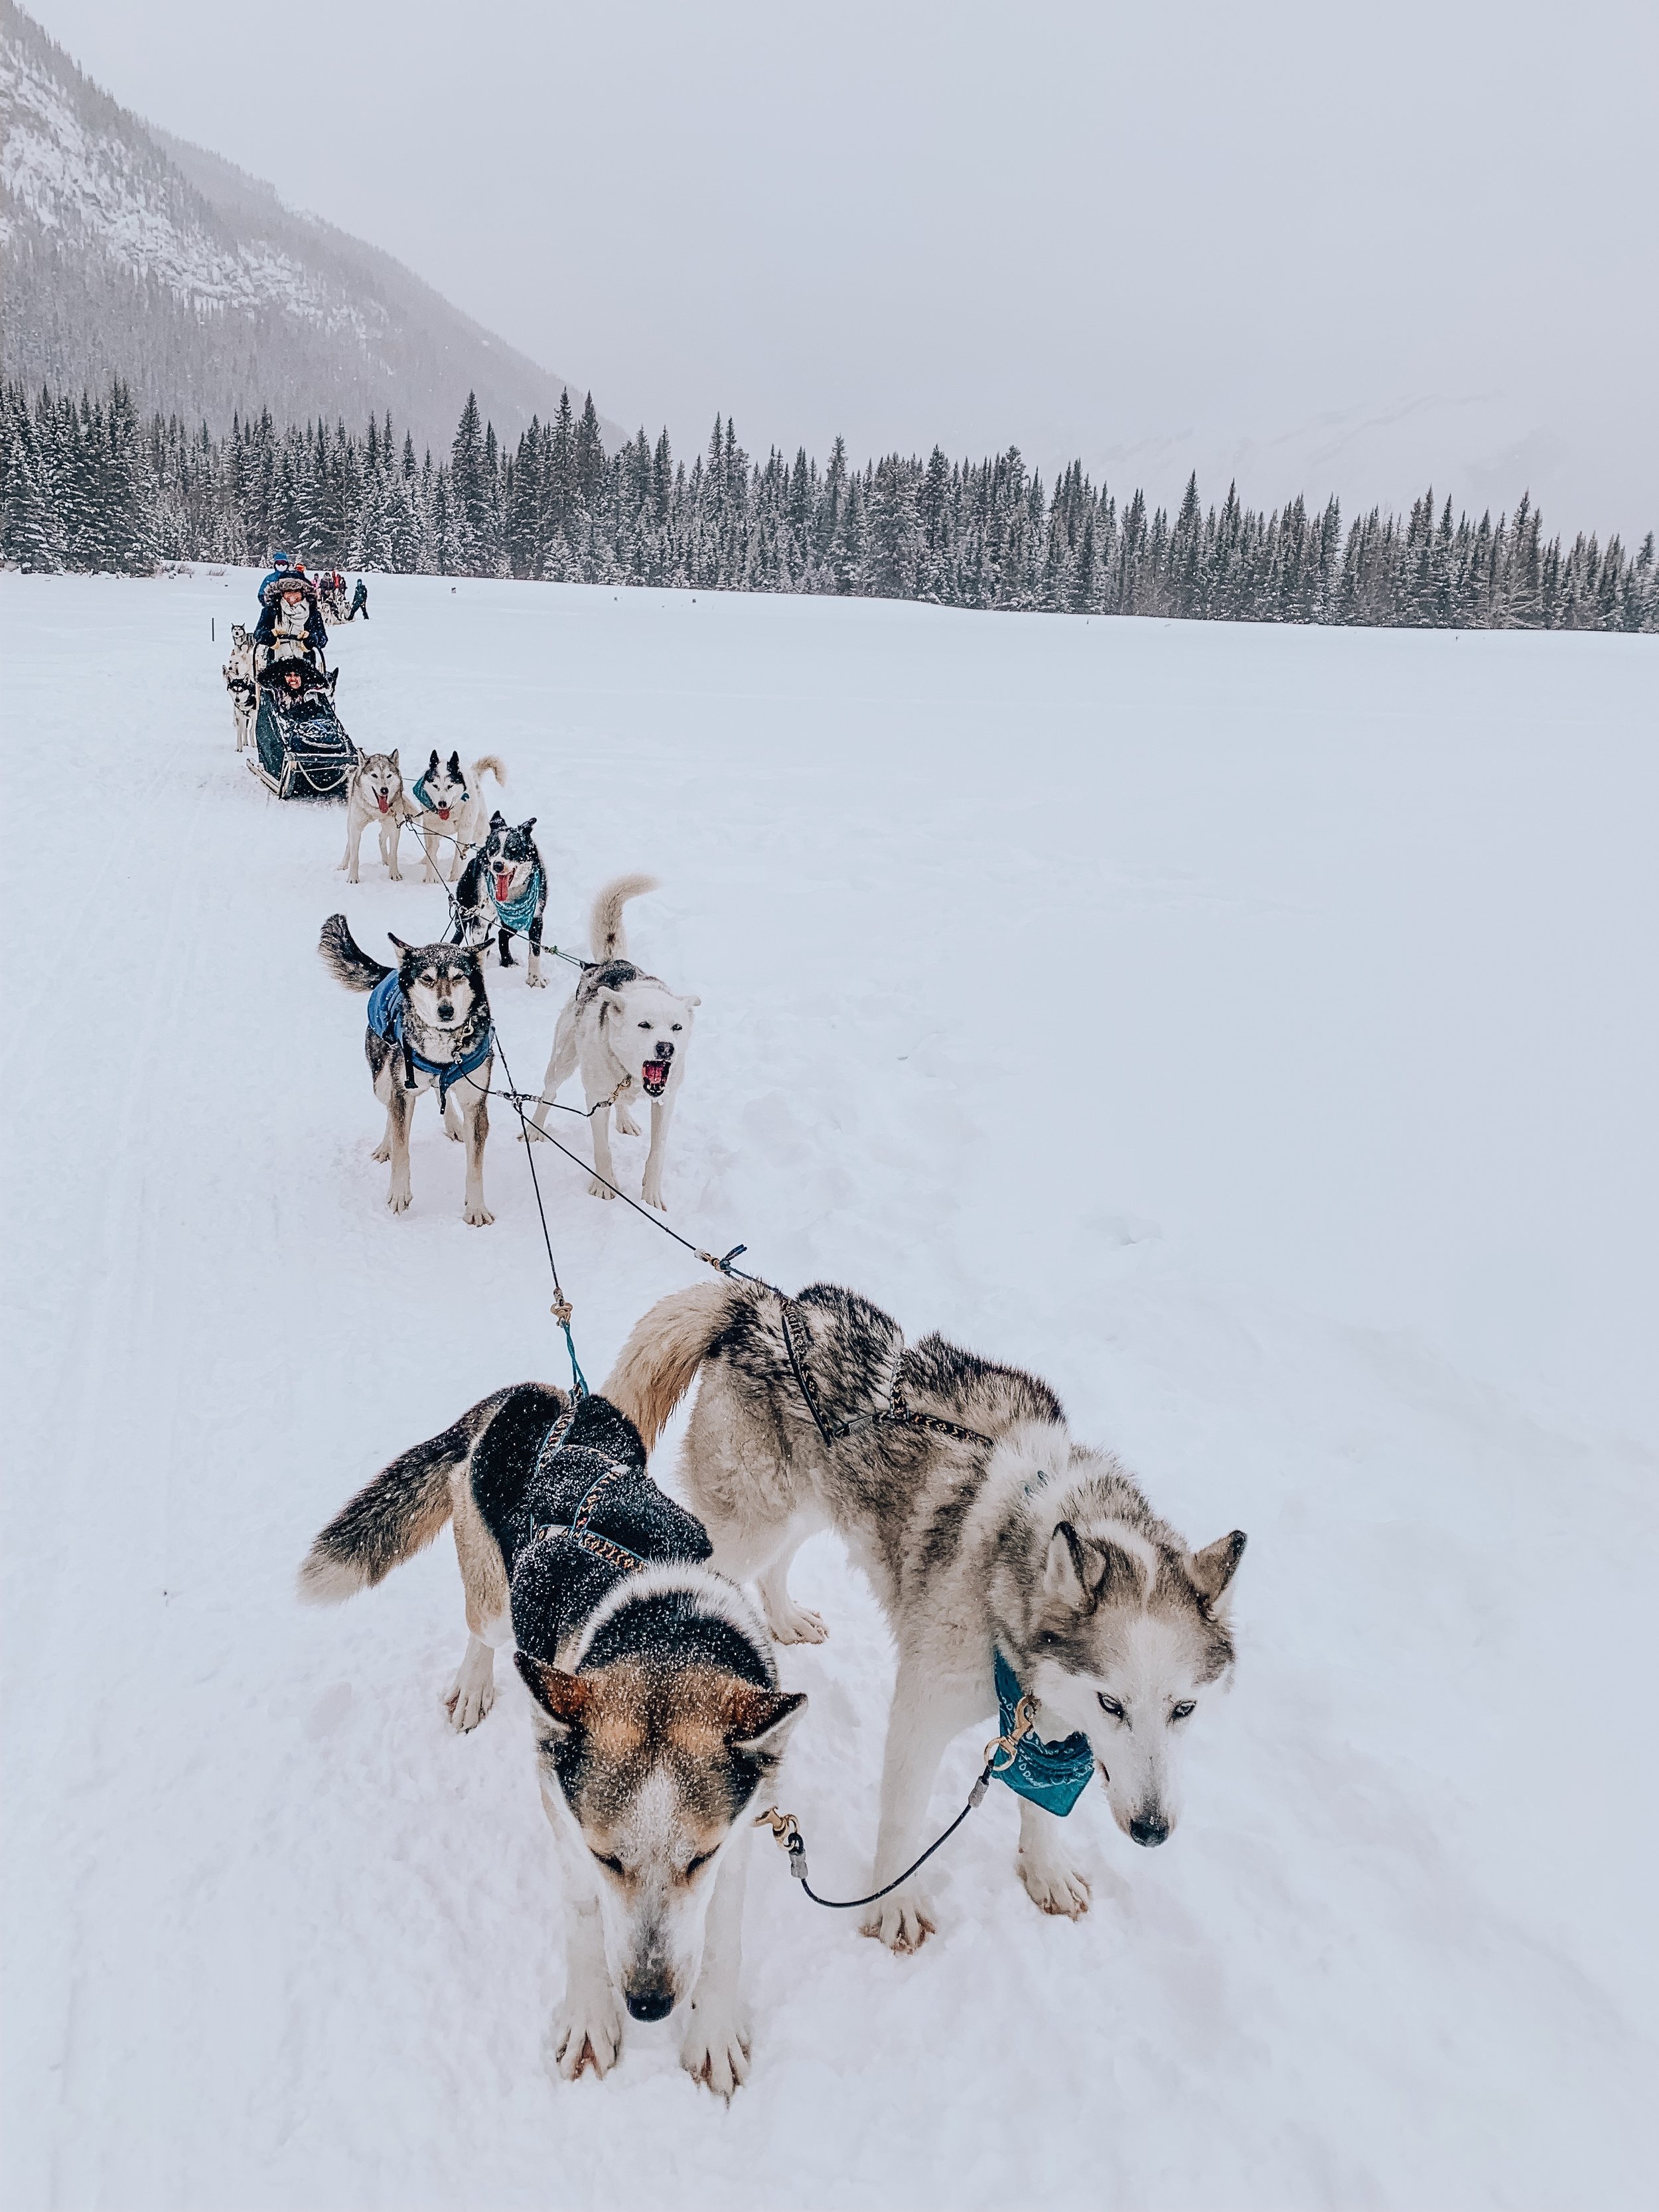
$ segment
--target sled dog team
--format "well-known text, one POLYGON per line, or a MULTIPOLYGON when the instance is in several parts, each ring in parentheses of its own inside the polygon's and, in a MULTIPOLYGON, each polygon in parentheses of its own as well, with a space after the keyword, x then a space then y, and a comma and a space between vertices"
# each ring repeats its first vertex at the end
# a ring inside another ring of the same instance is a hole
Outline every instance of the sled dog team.
MULTIPOLYGON (((752 2034, 740 1987, 741 1916, 751 1832, 807 1698, 780 1688, 773 1644, 823 1641, 827 1627, 789 1593, 790 1560, 810 1534, 834 1528, 877 1592, 897 1649, 871 1890, 895 1883, 927 1844, 927 1807, 944 1753, 960 1731, 1014 1707, 1033 1717, 1035 1757, 1003 1775, 1019 1796, 1018 1878, 1042 1911, 1079 1918, 1091 1901, 1064 1825, 1078 1792, 1097 1771, 1119 1829, 1141 1846, 1163 1844, 1177 1822, 1182 1753, 1194 1715, 1229 1682, 1234 1658, 1226 1601, 1246 1540, 1240 1530, 1191 1551, 1110 1453, 1073 1437, 1059 1397, 1038 1378, 929 1336, 908 1346, 894 1319, 854 1292, 819 1283, 787 1299, 764 1285, 726 1277, 664 1297, 637 1322, 598 1395, 532 1382, 499 1390, 388 1464, 318 1535, 300 1571, 301 1595, 326 1604, 375 1584, 452 1525, 465 1596, 468 1644, 446 1701, 455 1729, 470 1732, 494 1704, 495 1652, 508 1649, 531 1698, 538 1781, 562 1869, 568 1961, 552 2045, 563 2077, 616 2063, 624 2022, 682 2014, 681 2061, 724 2098, 747 2077, 752 2034), (675 1407, 696 1386, 672 1499, 652 1478, 648 1458, 675 1407)), ((434 756, 416 791, 422 814, 454 821, 453 943, 398 946, 395 968, 363 953, 338 914, 324 925, 320 951, 338 981, 370 996, 366 1052, 385 1123, 392 1209, 410 1205, 409 1120, 421 1091, 435 1091, 449 1134, 466 1145, 465 1221, 488 1224, 482 1180, 493 1048, 483 956, 495 936, 503 968, 515 933, 529 941, 528 982, 538 985, 547 875, 526 823, 483 822, 478 784, 501 763, 434 756)), ((653 1124, 641 1195, 662 1207, 662 1156, 696 1006, 629 961, 623 908, 653 880, 630 875, 605 886, 590 915, 590 960, 560 1018, 534 1127, 578 1069, 592 1115, 596 1195, 614 1194, 608 1122, 637 1134, 626 1101, 649 1098, 653 1124)), ((410 817, 396 754, 368 756, 352 778, 345 863, 354 883, 362 830, 374 820, 395 876, 397 823, 410 817)), ((871 1904, 863 1929, 901 1954, 918 1949, 939 1917, 914 1874, 871 1904)))

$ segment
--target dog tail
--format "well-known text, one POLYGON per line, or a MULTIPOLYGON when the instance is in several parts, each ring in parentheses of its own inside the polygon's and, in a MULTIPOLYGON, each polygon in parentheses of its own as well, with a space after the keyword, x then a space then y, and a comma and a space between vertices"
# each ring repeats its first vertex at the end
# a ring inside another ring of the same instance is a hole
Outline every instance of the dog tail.
POLYGON ((499 787, 504 787, 507 779, 505 766, 499 757, 490 753, 477 757, 471 765, 471 783, 475 791, 479 788, 483 776, 487 772, 493 775, 499 787))
POLYGON ((321 930, 319 949, 324 961, 337 981, 351 990, 368 994, 392 971, 385 965, 374 960, 355 944, 343 914, 335 914, 326 920, 321 930))
POLYGON ((642 891, 655 891, 658 879, 653 876, 615 876, 594 901, 592 912, 587 916, 587 948, 596 960, 628 960, 628 933, 623 927, 623 910, 630 898, 638 898, 642 891))
POLYGON ((508 1391, 498 1392, 473 1407, 448 1430, 400 1455, 373 1478, 317 1535, 298 1573, 298 1595, 307 1603, 334 1604, 380 1582, 395 1567, 430 1544, 450 1518, 453 1510, 452 1477, 467 1462, 477 1437, 508 1391))
POLYGON ((713 1345, 726 1327, 735 1304, 747 1296, 743 1286, 725 1280, 696 1285, 659 1299, 634 1327, 599 1394, 634 1422, 647 1452, 653 1448, 674 1409, 690 1389, 713 1345))

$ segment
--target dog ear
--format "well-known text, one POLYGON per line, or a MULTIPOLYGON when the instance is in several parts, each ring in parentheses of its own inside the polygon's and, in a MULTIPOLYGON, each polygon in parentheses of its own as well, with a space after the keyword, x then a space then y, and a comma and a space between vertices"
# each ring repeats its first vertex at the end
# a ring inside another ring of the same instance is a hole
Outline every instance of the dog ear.
POLYGON ((597 994, 601 1021, 610 1010, 623 1011, 625 1003, 622 994, 617 990, 607 988, 602 990, 597 994))
POLYGON ((793 1723, 808 1701, 805 1694, 767 1691, 733 1677, 726 1689, 723 1701, 722 1723, 726 1740, 733 1749, 769 1761, 781 1757, 793 1723))
POLYGON ((498 808, 491 814, 489 827, 492 833, 507 827, 504 817, 498 808))
POLYGON ((1069 1521, 1062 1521, 1056 1525, 1049 1541, 1044 1568, 1043 1586, 1044 1594, 1077 1612, 1093 1611, 1107 1564, 1100 1547, 1080 1536, 1069 1521))
POLYGON ((393 933, 387 931, 388 939, 400 953, 409 953, 416 949, 400 939, 393 933))
POLYGON ((1213 1604, 1225 1591, 1237 1567, 1247 1542, 1245 1532, 1237 1529, 1190 1556, 1187 1568, 1193 1584, 1207 1604, 1213 1604))
POLYGON ((394 747, 389 757, 391 765, 395 768, 398 766, 399 757, 398 749, 394 747))
POLYGON ((532 817, 520 825, 521 832, 527 835, 534 828, 537 817, 532 817))
POLYGON ((451 774, 457 781, 461 781, 462 777, 458 750, 452 752, 447 764, 451 774))
POLYGON ((515 1651, 515 1660, 522 1679, 540 1711, 552 1723, 560 1740, 586 1725, 592 1705, 592 1685, 581 1676, 563 1672, 521 1650, 515 1651))
POLYGON ((427 773, 428 775, 436 769, 439 764, 439 756, 435 747, 430 753, 428 767, 427 773))
POLYGON ((700 1006, 702 1002, 699 995, 692 994, 685 998, 684 1002, 688 1008, 695 1009, 700 1006))

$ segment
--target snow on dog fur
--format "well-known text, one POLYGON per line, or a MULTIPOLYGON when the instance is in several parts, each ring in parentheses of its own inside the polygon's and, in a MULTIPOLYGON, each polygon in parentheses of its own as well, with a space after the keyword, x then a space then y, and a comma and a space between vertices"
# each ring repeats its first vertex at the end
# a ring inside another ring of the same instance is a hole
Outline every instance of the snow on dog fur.
MULTIPOLYGON (((1000 1652, 1036 1706, 1040 1737, 1086 1736, 1119 1829, 1141 1846, 1160 1845, 1176 1826, 1181 1750, 1195 1710, 1230 1680, 1234 1658, 1224 1599, 1246 1540, 1237 1529, 1195 1553, 1155 1512, 1114 1456, 1072 1438, 1059 1399, 1034 1376, 988 1363, 931 1335, 908 1349, 892 1318, 854 1293, 817 1284, 787 1303, 765 1285, 703 1284, 659 1300, 632 1332, 603 1390, 653 1445, 677 1402, 702 1376, 679 1464, 681 1491, 708 1528, 716 1566, 736 1579, 754 1578, 779 1641, 821 1640, 824 1626, 789 1596, 788 1563, 805 1538, 827 1524, 842 1534, 889 1616, 899 1658, 885 1751, 872 1891, 893 1881, 918 1856, 932 1787, 944 1752, 958 1731, 998 1711, 994 1665, 1000 1652), (822 1426, 805 1393, 810 1384, 825 1413, 822 1426)), ((1043 1911, 1077 1918, 1089 1908, 1090 1885, 1071 1863, 1062 1819, 1022 1796, 1018 1873, 1043 1911)), ((912 1879, 875 1905, 865 1929, 899 1953, 917 1948, 936 1923, 926 1891, 912 1879)))
POLYGON ((560 2075, 605 2074, 621 2050, 623 2015, 655 2021, 685 2005, 680 2060, 693 2076, 727 2099, 747 2075, 750 2035, 739 1985, 742 1909, 754 1797, 772 1778, 805 1696, 781 1692, 763 1626, 738 1589, 704 1566, 710 1546, 702 1527, 651 1481, 638 1432, 605 1400, 533 1383, 494 1393, 441 1434, 392 1460, 319 1534, 300 1572, 301 1597, 333 1603, 378 1582, 453 1522, 470 1637, 447 1703, 457 1730, 476 1728, 494 1705, 494 1650, 516 1643, 516 1664, 532 1699, 539 1787, 561 1866, 567 1916, 567 1983, 551 2039, 560 2075))
POLYGON ((658 887, 656 878, 637 873, 613 879, 599 892, 590 915, 590 946, 594 957, 561 1014, 533 1123, 540 1131, 560 1088, 580 1066, 591 1121, 595 1172, 588 1188, 594 1195, 609 1200, 617 1178, 611 1146, 611 1115, 619 1133, 631 1137, 641 1133, 626 1103, 634 1095, 651 1101, 652 1133, 641 1192, 646 1204, 667 1211, 661 1184, 666 1142, 700 997, 678 995, 657 977, 642 973, 629 959, 622 911, 629 900, 658 887))

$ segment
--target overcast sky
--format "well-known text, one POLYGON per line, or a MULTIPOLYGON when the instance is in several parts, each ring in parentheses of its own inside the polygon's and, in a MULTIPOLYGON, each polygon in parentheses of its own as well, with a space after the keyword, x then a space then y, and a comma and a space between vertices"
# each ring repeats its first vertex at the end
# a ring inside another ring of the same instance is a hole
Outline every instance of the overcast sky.
POLYGON ((489 0, 466 9, 410 0, 354 0, 288 11, 220 0, 26 0, 88 73, 139 113, 218 151, 397 256, 520 348, 592 391, 607 416, 697 443, 726 409, 750 450, 846 437, 854 454, 942 443, 954 455, 1017 444, 1047 469, 1066 456, 1166 493, 1194 464, 1212 495, 1235 470, 1246 493, 1406 501, 1430 477, 1462 500, 1506 505, 1528 483, 1559 524, 1632 531, 1659 522, 1658 6, 1654 0, 1187 1, 1187 4, 896 0, 805 7, 784 0, 489 0))

